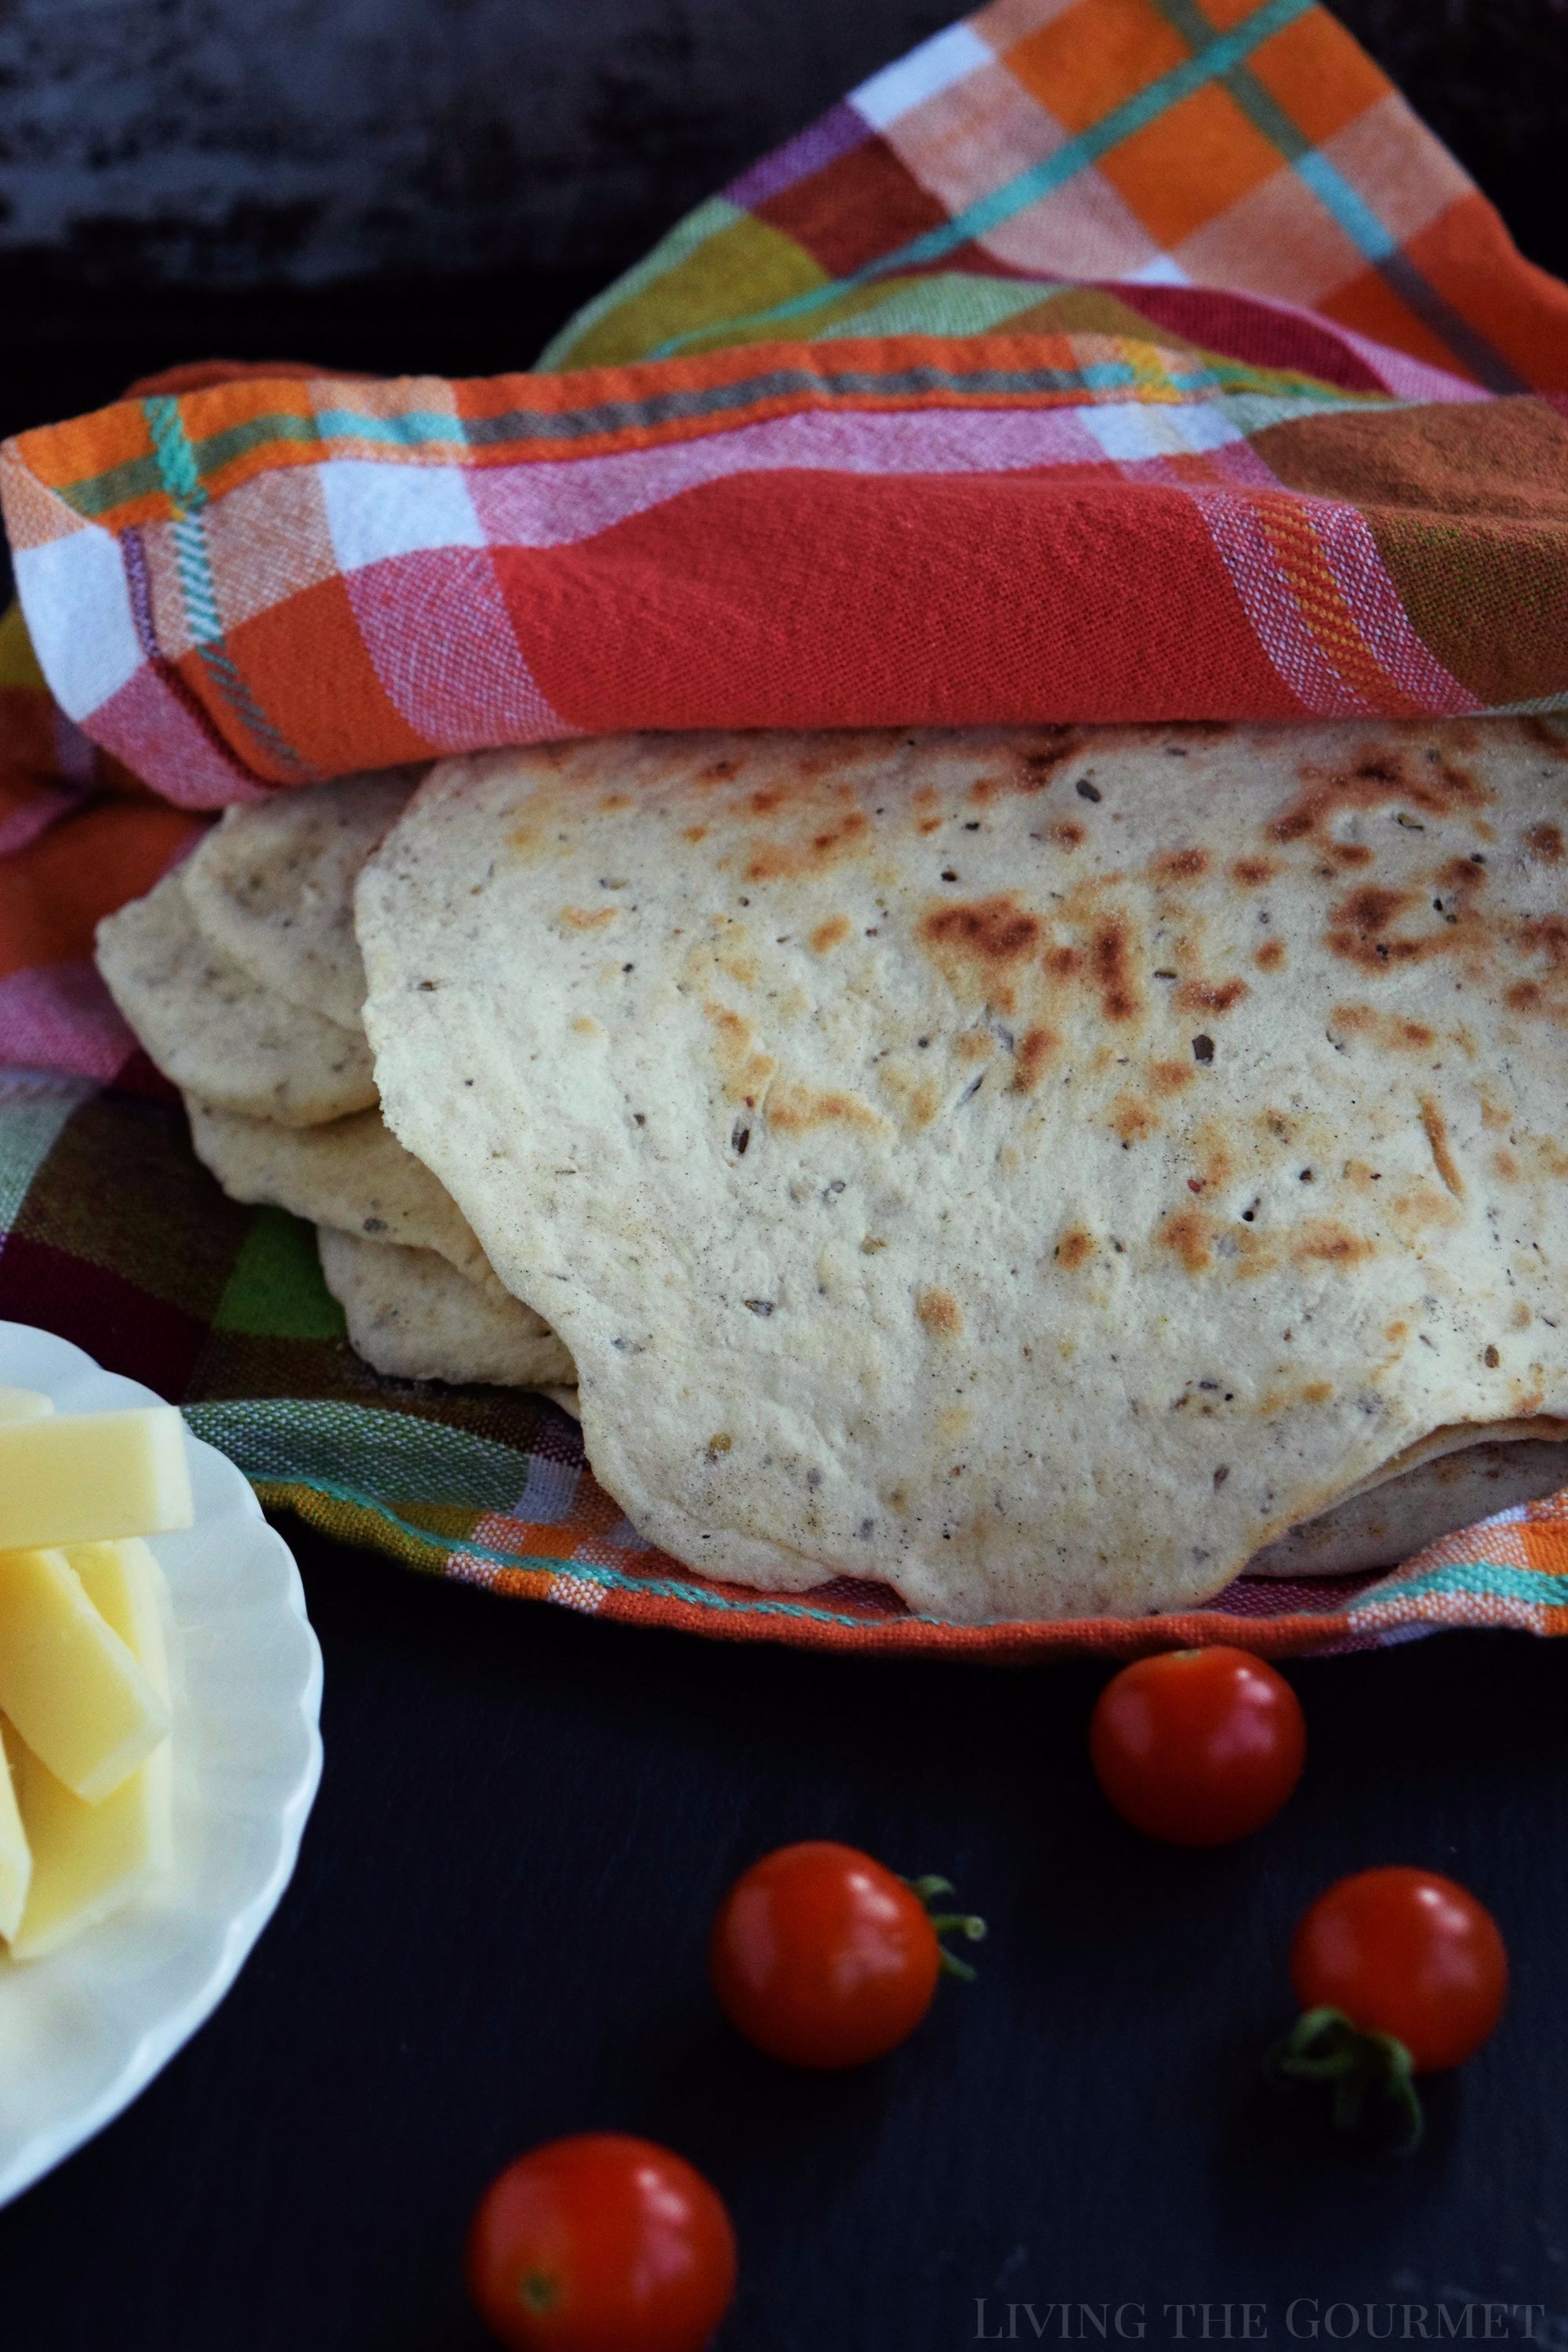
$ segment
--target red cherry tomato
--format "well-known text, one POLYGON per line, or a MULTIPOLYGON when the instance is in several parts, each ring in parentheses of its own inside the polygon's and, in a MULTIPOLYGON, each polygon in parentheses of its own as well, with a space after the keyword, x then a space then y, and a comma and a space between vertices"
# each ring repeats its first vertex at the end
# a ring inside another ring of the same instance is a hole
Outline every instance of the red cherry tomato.
POLYGON ((467 2272, 471 2299, 494 2335, 515 2352, 702 2352, 729 2306, 736 2277, 736 2243, 725 2207, 710 2185, 679 2156, 640 2138, 609 2133, 575 2136, 545 2145, 516 2160, 492 2182, 475 2212, 468 2240, 467 2272))
POLYGON ((1453 2067, 1467 2059, 1492 2032, 1502 2012, 1508 1990, 1508 1960, 1501 1935, 1492 1916, 1460 1885, 1442 1875, 1411 1867, 1387 1867, 1365 1871, 1333 1884, 1308 1910, 1298 1927, 1289 1957, 1292 1985, 1304 2010, 1337 2009, 1361 2032, 1388 2034, 1405 2046, 1416 2073, 1453 2067))
POLYGON ((1188 1846, 1215 1845, 1247 1835, 1270 1820, 1294 1790, 1305 1759, 1305 1727, 1300 1704, 1290 1685, 1267 1663, 1236 1647, 1215 1646, 1162 1654, 1139 1660, 1116 1675, 1101 1692, 1090 1721, 1089 1746, 1092 1765, 1107 1798, 1135 1827, 1160 1840, 1188 1846))
MULTIPOLYGON (((781 1848, 752 1865, 733 1885, 716 1916, 709 1949, 712 1983, 721 2004, 738 2031, 771 2055, 794 2064, 818 2069, 849 2067, 880 2056, 906 2038, 923 2019, 932 2000, 944 1954, 933 1922, 916 1891, 866 1853, 837 1843, 811 1842, 781 1848)), ((954 1923, 980 1934, 979 1923, 954 1923)))

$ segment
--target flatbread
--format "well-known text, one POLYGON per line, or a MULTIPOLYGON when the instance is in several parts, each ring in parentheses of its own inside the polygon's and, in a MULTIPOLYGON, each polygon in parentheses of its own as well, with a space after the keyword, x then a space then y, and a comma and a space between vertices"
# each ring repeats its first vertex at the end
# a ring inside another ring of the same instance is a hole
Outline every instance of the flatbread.
POLYGON ((520 1302, 470 1283, 437 1253, 361 1238, 325 1225, 318 1227, 318 1251, 328 1288, 344 1308, 352 1346, 375 1370, 389 1376, 552 1389, 571 1384, 574 1368, 564 1348, 540 1318, 520 1302))
POLYGON ((1322 1512, 1434 1431, 1568 1412, 1568 1152, 1561 1146, 1568 922, 1561 909, 1568 784, 1563 740, 1534 720, 1468 723, 625 739, 455 760, 436 770, 360 879, 356 919, 371 986, 365 1011, 389 1125, 453 1194, 508 1289, 539 1301, 579 1364, 585 1447, 598 1476, 648 1538, 718 1578, 797 1590, 839 1573, 884 1578, 916 1609, 965 1622, 1177 1609, 1211 1596, 1285 1529, 1322 1512))
POLYGON ((1249 1575, 1294 1579, 1392 1568, 1437 1538, 1480 1519, 1568 1487, 1568 1443, 1536 1441, 1472 1444, 1343 1501, 1329 1512, 1277 1539, 1247 1565, 1249 1575))
POLYGON ((469 1226, 429 1171, 396 1141, 374 1108, 321 1126, 300 1129, 220 1111, 188 1097, 185 1103, 195 1152, 232 1199, 275 1205, 304 1219, 367 1238, 437 1253, 480 1287, 500 1288, 469 1226))
POLYGON ((249 971, 204 938, 189 909, 182 866, 164 877, 150 893, 100 921, 95 940, 99 968, 121 1012, 158 1068, 178 1087, 219 1108, 300 1127, 333 1119, 368 1107, 377 1097, 365 1036, 258 986, 249 971))
POLYGON ((352 923, 352 891, 360 866, 405 805, 423 769, 399 769, 361 774, 279 793, 268 801, 229 809, 200 843, 183 868, 185 892, 195 921, 208 942, 247 971, 260 988, 358 1031, 364 990, 363 971, 352 923))

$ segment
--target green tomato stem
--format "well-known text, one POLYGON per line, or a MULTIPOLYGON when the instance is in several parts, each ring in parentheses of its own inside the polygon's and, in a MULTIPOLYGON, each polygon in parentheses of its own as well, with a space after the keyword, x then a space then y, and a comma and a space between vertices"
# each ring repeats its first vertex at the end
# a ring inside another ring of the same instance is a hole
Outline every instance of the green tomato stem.
POLYGON ((932 1906, 939 1897, 954 1895, 952 1884, 940 1875, 929 1874, 903 1882, 918 1897, 928 1915, 938 1941, 942 1972, 970 1983, 975 1980, 976 1971, 970 1964, 947 1949, 940 1939, 947 1933, 960 1934, 972 1943, 982 1941, 988 1932, 985 1921, 973 1915, 936 1912, 932 1906))
POLYGON ((1335 2128, 1351 2134, 1362 2129, 1370 2102, 1393 2111, 1403 2127, 1389 2154, 1400 2158, 1411 2156, 1422 2142, 1425 2120, 1410 2053, 1405 2045, 1389 2033, 1358 2029, 1344 2013, 1330 2006, 1305 2011, 1289 2034, 1268 2053, 1265 2071, 1277 2082, 1296 2080, 1324 2083, 1331 2087, 1331 2118, 1335 2128))

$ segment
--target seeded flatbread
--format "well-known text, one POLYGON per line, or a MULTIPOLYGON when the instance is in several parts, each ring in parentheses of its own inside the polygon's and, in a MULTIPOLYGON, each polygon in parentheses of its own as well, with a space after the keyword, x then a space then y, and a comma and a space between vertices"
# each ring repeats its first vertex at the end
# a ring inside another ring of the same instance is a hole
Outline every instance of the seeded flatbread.
POLYGON ((552 1389, 572 1384, 574 1368, 564 1348, 541 1318, 521 1302, 468 1281, 443 1257, 432 1252, 367 1240, 323 1225, 318 1227, 318 1248, 326 1286, 343 1307, 353 1347, 375 1370, 389 1376, 552 1389))
POLYGON ((195 1153, 234 1200, 276 1205, 307 1220, 370 1239, 435 1252, 479 1286, 500 1287, 470 1228, 430 1172, 396 1141, 374 1108, 321 1126, 300 1129, 225 1112, 187 1097, 186 1106, 195 1153))
POLYGON ((363 971, 352 923, 352 891, 359 867, 405 803, 422 770, 402 769, 356 775, 279 794, 269 801, 230 809, 198 845, 183 869, 190 908, 205 938, 246 970, 262 989, 358 1030, 364 990, 363 971))
POLYGON ((506 1286, 543 1307, 579 1365, 585 1444, 596 1474, 647 1537, 714 1576, 782 1589, 843 1573, 885 1578, 916 1608, 958 1621, 1169 1610, 1208 1597, 1284 1530, 1327 1509, 1436 1432, 1568 1412, 1568 1153, 1561 1145, 1568 927, 1562 907, 1568 784, 1563 740, 1537 721, 621 740, 477 756, 437 768, 360 879, 356 916, 371 987, 365 1010, 389 1124, 451 1192, 506 1286))
POLYGON ((1288 1532, 1250 1562, 1248 1573, 1270 1577, 1304 1577, 1388 1569, 1445 1534, 1568 1486, 1568 1443, 1535 1441, 1471 1444, 1346 1500, 1319 1518, 1288 1532))
POLYGON ((300 1127, 337 1118, 374 1103, 376 1089, 364 1035, 258 987, 249 971, 204 938, 190 911, 182 866, 164 877, 149 894, 106 918, 97 928, 98 966, 119 1008, 156 1066, 182 1089, 222 1109, 300 1127))

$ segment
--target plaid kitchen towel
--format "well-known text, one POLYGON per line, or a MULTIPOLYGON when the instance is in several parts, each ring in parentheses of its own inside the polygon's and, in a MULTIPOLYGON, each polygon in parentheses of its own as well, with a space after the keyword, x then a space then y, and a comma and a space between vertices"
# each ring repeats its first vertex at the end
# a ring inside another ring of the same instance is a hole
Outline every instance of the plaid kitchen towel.
POLYGON ((637 1621, 837 1646, 1006 1657, 1225 1637, 1279 1651, 1382 1642, 1442 1623, 1568 1629, 1568 1497, 1446 1539, 1392 1577, 1283 1587, 1243 1580, 1206 1612, 1150 1622, 957 1629, 920 1620, 871 1586, 770 1599, 711 1586, 650 1553, 586 1474, 571 1425, 537 1399, 377 1381, 349 1352, 304 1227, 226 1202, 190 1157, 177 1114, 111 1009, 89 962, 96 917, 143 889, 195 836, 202 810, 332 773, 485 744, 647 727, 1551 711, 1568 708, 1568 291, 1521 259, 1487 202, 1329 14, 1300 0, 1000 0, 889 68, 689 218, 561 335, 538 373, 471 383, 328 377, 305 367, 179 371, 101 412, 6 444, 0 475, 24 608, 0 625, 0 1312, 51 1326, 174 1397, 275 1502, 417 1565, 637 1621))

